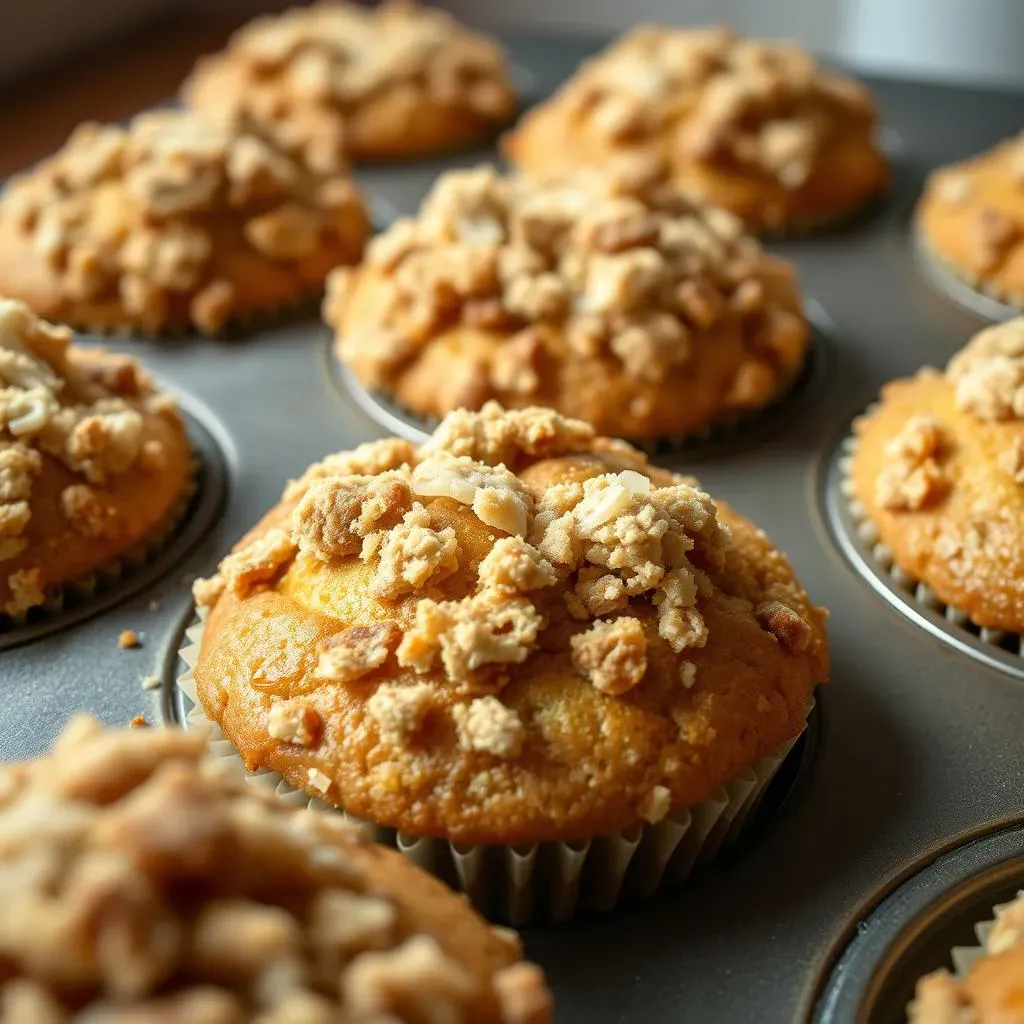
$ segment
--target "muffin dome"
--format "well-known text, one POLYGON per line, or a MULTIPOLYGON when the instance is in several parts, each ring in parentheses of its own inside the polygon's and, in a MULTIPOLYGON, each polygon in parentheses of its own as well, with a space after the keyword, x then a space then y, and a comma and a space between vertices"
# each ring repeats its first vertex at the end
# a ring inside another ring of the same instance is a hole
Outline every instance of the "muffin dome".
POLYGON ((765 253, 730 214, 683 200, 649 164, 628 163, 564 181, 544 182, 500 176, 491 168, 446 173, 438 180, 415 219, 401 220, 372 242, 361 267, 331 275, 323 314, 337 332, 337 354, 365 386, 386 393, 417 415, 438 418, 459 407, 477 409, 492 398, 511 408, 542 404, 592 424, 599 432, 636 439, 684 436, 763 407, 794 381, 811 339, 791 266, 765 253))
POLYGON ((421 449, 396 439, 371 443, 313 466, 224 561, 213 579, 196 582, 196 602, 209 611, 194 676, 198 699, 251 768, 270 768, 300 788, 359 817, 420 835, 471 843, 533 843, 612 834, 698 803, 725 781, 802 730, 812 688, 828 676, 824 621, 762 531, 682 478, 649 466, 641 454, 547 410, 504 412, 493 403, 480 412, 451 414, 421 449))
POLYGON ((1020 1005, 1022 980, 1024 976, 1024 895, 999 909, 998 915, 987 931, 983 949, 963 976, 955 977, 945 970, 936 971, 918 981, 914 1001, 909 1008, 909 1024, 946 1024, 963 1021, 972 1024, 1002 1024, 1013 1019, 1020 1005))
POLYGON ((170 110, 141 114, 126 128, 86 124, 77 129, 59 153, 9 183, 0 197, 0 293, 23 300, 44 316, 81 327, 157 331, 192 327, 215 333, 234 317, 272 311, 319 293, 331 267, 358 259, 369 229, 366 212, 350 180, 342 175, 308 172, 248 129, 213 123, 193 114, 170 110))
POLYGON ((388 1022, 479 1021, 483 1024, 545 1024, 551 1005, 539 969, 522 962, 515 940, 490 928, 454 895, 393 852, 372 844, 338 819, 296 810, 259 793, 206 758, 205 736, 164 729, 105 732, 92 718, 73 719, 48 757, 3 768, 0 801, 0 882, 6 899, 0 922, 5 968, 0 1004, 8 1024, 164 1022, 187 1024, 388 1022))
POLYGON ((94 348, 82 349, 70 345, 71 333, 35 317, 23 303, 0 299, 0 612, 17 620, 59 590, 148 538, 157 540, 184 500, 190 476, 188 442, 172 397, 158 393, 135 360, 94 348))
POLYGON ((517 105, 503 51, 495 42, 462 26, 444 12, 419 5, 392 0, 370 9, 356 4, 323 2, 255 20, 233 36, 224 52, 201 60, 182 90, 185 101, 194 108, 219 114, 244 114, 281 147, 312 167, 330 173, 344 166, 345 157, 360 160, 411 158, 470 144, 510 118, 517 105))
POLYGON ((870 94, 857 81, 819 68, 812 57, 793 44, 743 39, 724 27, 678 29, 649 25, 638 27, 582 67, 549 101, 533 109, 505 142, 508 154, 519 167, 532 173, 560 173, 582 164, 600 165, 621 154, 641 154, 663 161, 676 188, 730 210, 755 229, 789 230, 810 228, 847 216, 884 187, 889 173, 874 140, 876 113, 870 94))
POLYGON ((851 469, 853 493, 899 567, 932 588, 942 601, 964 611, 979 626, 1024 633, 1024 318, 980 331, 949 363, 944 373, 926 369, 913 379, 894 382, 884 387, 880 406, 856 423, 858 442, 851 469))
POLYGON ((930 177, 917 211, 918 235, 926 253, 970 285, 1004 302, 1024 308, 1024 135, 1002 143, 988 152, 934 172, 930 177))

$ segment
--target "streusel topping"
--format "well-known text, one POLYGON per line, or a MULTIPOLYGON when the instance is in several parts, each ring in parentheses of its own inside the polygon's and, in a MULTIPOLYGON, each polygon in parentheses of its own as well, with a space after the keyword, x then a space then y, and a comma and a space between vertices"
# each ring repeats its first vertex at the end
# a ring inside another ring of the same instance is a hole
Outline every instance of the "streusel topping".
MULTIPOLYGON (((258 791, 205 757, 205 736, 173 730, 104 731, 94 719, 73 719, 48 758, 4 767, 0 803, 0 872, 6 904, 0 926, 6 969, 0 1000, 8 1024, 70 1024, 71 1020, 192 1022, 291 1021, 318 1024, 346 1021, 468 1021, 484 1007, 497 1007, 506 1024, 524 1024, 517 1008, 531 1002, 538 1010, 534 1024, 547 1020, 541 972, 521 964, 499 969, 493 977, 460 963, 401 903, 363 868, 368 842, 340 818, 289 807, 258 791)), ((301 725, 288 734, 301 742, 301 725)))
POLYGON ((956 387, 956 406, 983 421, 1024 420, 1024 316, 985 329, 975 335, 964 349, 951 360, 947 369, 947 376, 956 387))
MULTIPOLYGON (((659 487, 643 472, 643 456, 632 453, 637 468, 604 473, 579 482, 566 478, 542 483, 495 460, 500 456, 521 471, 541 456, 598 455, 614 447, 583 424, 542 409, 525 409, 503 420, 500 408, 490 405, 477 414, 459 411, 442 423, 432 438, 397 468, 391 458, 376 477, 346 471, 366 466, 366 451, 356 460, 330 458, 309 474, 305 491, 292 486, 291 532, 275 526, 226 558, 212 581, 200 581, 194 594, 199 605, 211 605, 226 587, 242 597, 275 580, 297 563, 300 570, 346 560, 367 565, 373 597, 394 609, 393 617, 348 628, 320 643, 316 677, 359 685, 390 663, 423 683, 394 682, 379 686, 367 706, 385 742, 408 743, 434 722, 453 721, 462 747, 513 759, 521 753, 526 725, 499 700, 511 666, 523 664, 537 652, 552 620, 569 626, 572 664, 596 689, 619 697, 644 682, 650 643, 663 644, 675 654, 704 647, 710 635, 699 602, 717 591, 710 575, 722 566, 730 535, 709 495, 679 477, 659 487), (492 530, 485 551, 464 549, 450 521, 453 501, 471 510, 482 527, 492 530), (446 709, 439 676, 464 703, 446 709), (373 503, 386 490, 401 500, 373 503)), ((749 607, 749 617, 789 652, 803 652, 811 641, 811 628, 798 613, 779 600, 749 607)), ((694 669, 681 662, 676 678, 681 691, 693 687, 694 669)))
MULTIPOLYGON (((130 472, 155 474, 162 468, 165 452, 160 441, 143 439, 144 416, 155 415, 177 417, 171 397, 158 393, 135 359, 105 352, 71 348, 71 332, 36 317, 24 303, 0 299, 0 566, 26 551, 38 482, 48 458, 58 461, 74 479, 60 490, 60 506, 68 528, 86 539, 115 538, 124 525, 120 514, 107 500, 103 488, 112 479, 130 472)), ((36 570, 20 570, 8 578, 13 597, 7 613, 17 615, 43 600, 30 575, 36 570)))
POLYGON ((223 224, 236 221, 245 243, 256 257, 285 265, 311 256, 334 235, 352 235, 365 218, 360 197, 347 177, 314 175, 249 130, 177 110, 141 114, 126 128, 88 123, 79 127, 57 155, 12 181, 3 193, 0 215, 25 237, 71 301, 87 303, 119 301, 127 314, 155 330, 180 318, 183 306, 190 320, 203 330, 215 331, 229 319, 236 307, 236 282, 218 275, 213 268, 215 248, 224 245, 223 224))
POLYGON ((220 104, 252 116, 287 149, 300 151, 311 166, 330 170, 347 151, 346 122, 353 112, 375 101, 390 99, 404 110, 426 103, 470 114, 486 122, 501 122, 511 114, 515 100, 509 84, 504 53, 495 42, 462 26, 443 10, 392 0, 370 9, 354 3, 323 2, 256 19, 235 34, 224 53, 204 60, 184 92, 200 106, 220 104), (235 91, 204 92, 204 78, 217 72, 224 63, 237 68, 242 86, 235 91))
POLYGON ((641 25, 604 53, 587 63, 565 91, 565 98, 596 130, 614 141, 634 141, 663 134, 668 129, 678 130, 677 144, 685 154, 702 162, 758 173, 789 189, 799 188, 807 181, 823 148, 850 124, 871 124, 875 111, 868 92, 853 79, 820 68, 813 58, 794 44, 740 38, 727 28, 674 29, 641 25))
POLYGON ((338 328, 340 351, 371 387, 388 387, 440 332, 460 324, 494 331, 501 335, 503 356, 492 365, 490 385, 500 392, 514 379, 517 394, 530 394, 541 385, 533 361, 541 349, 559 350, 564 357, 617 359, 627 377, 655 383, 691 359, 692 346, 724 321, 742 324, 748 352, 791 365, 794 346, 806 342, 803 318, 768 298, 756 275, 769 259, 733 215, 689 201, 661 181, 630 166, 555 183, 499 176, 491 167, 449 172, 438 180, 416 219, 400 220, 371 243, 361 269, 333 272, 324 306, 325 318, 338 328), (387 286, 375 308, 348 322, 345 315, 360 275, 378 274, 387 286))
POLYGON ((893 511, 922 509, 936 502, 947 493, 950 482, 942 466, 944 433, 938 420, 930 416, 915 416, 910 418, 900 433, 885 448, 885 462, 876 482, 876 500, 882 507, 893 511))

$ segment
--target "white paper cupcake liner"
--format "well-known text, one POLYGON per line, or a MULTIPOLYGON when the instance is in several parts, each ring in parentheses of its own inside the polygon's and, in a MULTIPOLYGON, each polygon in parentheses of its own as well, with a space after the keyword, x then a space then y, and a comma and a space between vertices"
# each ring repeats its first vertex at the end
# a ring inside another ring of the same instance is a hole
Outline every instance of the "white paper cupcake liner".
MULTIPOLYGON (((534 920, 566 921, 580 911, 608 911, 622 901, 648 897, 663 884, 678 882, 733 844, 753 817, 773 777, 802 734, 797 735, 747 767, 696 806, 675 812, 656 825, 635 826, 618 835, 570 842, 548 842, 525 845, 464 844, 417 836, 345 815, 366 829, 375 840, 391 845, 425 869, 467 894, 472 903, 486 916, 520 926, 534 920)), ((197 623, 186 630, 180 657, 187 667, 176 682, 187 703, 182 709, 185 728, 200 727, 209 730, 211 755, 232 764, 254 785, 266 789, 291 804, 342 814, 346 812, 299 790, 273 771, 246 772, 242 759, 217 725, 207 718, 197 697, 193 672, 200 650, 206 614, 202 609, 197 623)), ((815 705, 812 697, 805 712, 808 716, 815 705)))
MULTIPOLYGON (((988 954, 988 944, 989 936, 1001 912, 1011 905, 1012 901, 996 905, 992 908, 992 917, 974 924, 974 930, 978 940, 978 945, 955 947, 950 951, 956 977, 963 980, 975 962, 982 957, 988 954)), ((1017 897, 1024 897, 1024 890, 1017 892, 1017 897)))
MULTIPOLYGON (((878 530, 857 497, 850 474, 852 464, 858 445, 857 438, 852 435, 844 441, 839 462, 841 491, 849 513, 855 538, 864 554, 879 574, 891 580, 907 598, 926 609, 939 615, 952 625, 968 632, 983 643, 1024 657, 1024 636, 1004 630, 984 627, 974 622, 966 611, 942 601, 931 587, 896 564, 891 551, 882 541, 878 530)), ((864 415, 869 415, 879 407, 874 403, 865 410, 864 415)))
POLYGON ((184 489, 169 511, 150 534, 83 576, 46 589, 44 602, 17 616, 0 614, 0 634, 16 629, 30 622, 43 622, 59 615, 68 607, 79 607, 94 597, 108 592, 124 578, 137 571, 162 553, 185 519, 199 488, 199 481, 202 465, 199 455, 193 452, 191 456, 189 476, 184 489))

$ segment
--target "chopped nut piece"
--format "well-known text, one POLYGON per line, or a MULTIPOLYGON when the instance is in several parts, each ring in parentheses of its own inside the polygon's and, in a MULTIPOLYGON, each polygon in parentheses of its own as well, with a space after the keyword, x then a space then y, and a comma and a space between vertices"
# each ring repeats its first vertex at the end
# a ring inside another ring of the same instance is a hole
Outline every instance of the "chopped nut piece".
POLYGON ((457 705, 453 711, 458 731, 460 745, 466 750, 486 752, 500 758, 506 759, 519 757, 525 740, 525 729, 516 711, 504 705, 495 697, 488 695, 473 700, 467 705, 457 705))
POLYGON ((774 636, 783 648, 791 652, 800 652, 806 650, 812 638, 811 628, 803 618, 788 606, 778 601, 770 601, 758 605, 754 613, 759 624, 774 636))
POLYGON ((272 705, 268 714, 267 724, 270 737, 287 743, 305 747, 311 746, 316 742, 323 724, 321 716, 308 702, 300 699, 278 701, 272 705))
POLYGON ((410 685, 388 684, 380 686, 367 703, 367 711, 377 723, 381 739, 390 745, 402 745, 419 732, 436 701, 433 689, 427 682, 410 685))
POLYGON ((395 622, 381 622, 363 626, 353 626, 339 632, 321 644, 318 662, 315 673, 317 677, 345 683, 357 680, 384 664, 391 650, 397 646, 401 634, 395 622))
POLYGON ((331 778, 317 768, 309 768, 307 772, 307 781, 311 788, 322 795, 327 793, 330 789, 332 785, 331 778))
POLYGON ((598 620, 584 633, 574 635, 570 640, 574 667, 599 690, 614 697, 626 693, 641 682, 647 669, 647 643, 642 622, 629 616, 612 620, 598 620))

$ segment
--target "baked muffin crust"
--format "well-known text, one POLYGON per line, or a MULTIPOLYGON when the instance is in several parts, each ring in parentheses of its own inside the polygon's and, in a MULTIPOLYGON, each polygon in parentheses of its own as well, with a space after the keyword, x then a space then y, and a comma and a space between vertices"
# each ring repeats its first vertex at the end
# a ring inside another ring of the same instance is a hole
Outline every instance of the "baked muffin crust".
POLYGON ((629 162, 563 181, 544 182, 502 177, 489 167, 447 173, 438 180, 415 219, 400 220, 370 244, 364 262, 355 270, 338 269, 329 280, 323 315, 336 330, 338 355, 367 387, 385 392, 417 415, 440 418, 457 407, 478 408, 492 398, 511 408, 543 404, 593 424, 599 432, 639 439, 682 436, 764 406, 786 388, 801 367, 811 337, 790 265, 765 253, 730 214, 684 200, 649 164, 629 162))
POLYGON ((936 171, 930 177, 917 210, 917 225, 920 239, 927 253, 969 284, 1008 304, 1024 307, 1024 136, 1019 136, 975 157, 936 171))
POLYGON ((325 1024, 385 1022, 479 1021, 485 1024, 544 1024, 550 1017, 550 999, 538 968, 523 962, 514 934, 490 928, 459 899, 398 854, 368 842, 340 819, 296 810, 258 792, 205 757, 205 736, 173 730, 106 731, 84 715, 71 721, 49 757, 4 767, 0 776, 0 883, 6 900, 0 930, 5 960, 0 1009, 6 1024, 165 1022, 169 1024, 325 1024))
POLYGON ((242 124, 215 123, 194 114, 169 109, 140 115, 127 127, 81 125, 57 154, 10 182, 0 197, 0 293, 24 300, 41 315, 77 326, 154 332, 192 326, 213 334, 234 317, 271 311, 318 293, 331 267, 358 259, 369 230, 367 215, 357 191, 344 173, 321 174, 304 169, 242 124))
POLYGON ((681 478, 648 466, 643 456, 547 409, 505 413, 493 403, 479 413, 455 412, 419 450, 402 441, 375 442, 311 468, 196 592, 197 604, 210 610, 194 676, 202 707, 240 752, 249 768, 271 768, 302 789, 359 817, 421 835, 472 843, 531 843, 612 834, 699 802, 746 766, 801 732, 812 687, 828 675, 823 613, 808 601, 785 559, 753 525, 681 478))
POLYGON ((858 445, 850 472, 856 497, 900 568, 930 586, 944 603, 963 610, 980 626, 1024 633, 1024 319, 1019 318, 979 332, 949 363, 944 373, 926 369, 913 379, 893 382, 883 389, 880 407, 855 423, 858 445))
POLYGON ((523 170, 548 175, 585 164, 600 165, 623 153, 642 154, 664 161, 675 186, 731 211, 755 229, 809 228, 846 216, 886 186, 888 171, 874 140, 876 113, 870 93, 855 80, 818 67, 812 57, 793 44, 741 38, 725 27, 678 29, 646 24, 631 31, 577 71, 552 99, 530 111, 506 140, 507 153, 523 170))
POLYGON ((987 937, 984 954, 975 961, 964 978, 955 978, 946 970, 937 971, 918 981, 914 1000, 909 1009, 910 1024, 998 1024, 1014 1019, 1024 995, 1024 898, 1018 897, 1000 911, 987 937))
POLYGON ((442 11, 400 0, 392 0, 369 9, 353 3, 324 2, 257 19, 234 35, 224 52, 202 59, 182 90, 185 102, 196 109, 251 118, 270 137, 309 166, 330 173, 344 166, 345 160, 407 159, 471 144, 511 118, 517 103, 503 52, 495 42, 466 28, 442 11))
POLYGON ((70 330, 41 321, 23 303, 0 299, 0 612, 17 620, 46 599, 47 593, 83 576, 154 533, 183 498, 189 475, 188 442, 172 397, 159 393, 134 359, 93 348, 72 347, 70 330))

